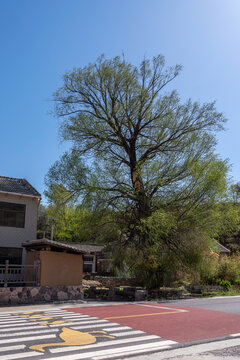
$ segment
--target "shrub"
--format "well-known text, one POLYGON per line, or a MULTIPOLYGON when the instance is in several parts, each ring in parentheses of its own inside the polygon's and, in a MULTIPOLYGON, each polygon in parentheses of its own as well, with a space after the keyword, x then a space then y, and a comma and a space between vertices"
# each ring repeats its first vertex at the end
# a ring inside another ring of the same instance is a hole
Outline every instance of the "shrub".
POLYGON ((229 291, 232 286, 230 282, 231 281, 226 280, 222 280, 219 282, 219 286, 223 288, 224 291, 229 291))
POLYGON ((234 282, 238 277, 239 279, 239 256, 229 257, 224 256, 224 257, 220 259, 218 267, 217 276, 219 278, 223 280, 228 280, 234 283, 234 282))
POLYGON ((208 285, 213 285, 216 283, 218 266, 218 259, 215 258, 209 255, 207 255, 203 257, 202 262, 200 268, 200 278, 202 283, 208 285))
POLYGON ((84 288, 83 290, 84 294, 84 298, 87 298, 89 294, 89 292, 87 288, 84 288))

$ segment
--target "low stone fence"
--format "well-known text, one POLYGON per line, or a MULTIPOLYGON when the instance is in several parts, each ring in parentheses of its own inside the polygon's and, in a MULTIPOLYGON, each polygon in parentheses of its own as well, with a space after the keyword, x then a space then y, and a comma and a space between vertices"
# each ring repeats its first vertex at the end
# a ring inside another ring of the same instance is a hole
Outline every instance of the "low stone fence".
POLYGON ((161 287, 161 288, 154 290, 153 290, 149 292, 149 296, 152 298, 176 299, 181 298, 184 296, 184 288, 175 288, 161 287))
POLYGON ((104 288, 94 286, 90 286, 89 288, 84 289, 85 299, 93 299, 113 301, 122 301, 120 300, 129 301, 144 301, 150 299, 175 299, 184 298, 184 294, 185 290, 183 289, 167 288, 160 288, 156 290, 149 291, 145 289, 138 287, 120 287, 104 288))
POLYGON ((96 286, 92 286, 89 288, 84 290, 85 296, 85 298, 102 300, 115 301, 122 301, 120 300, 129 301, 139 301, 146 300, 148 296, 148 291, 141 288, 131 287, 125 287, 97 288, 96 286))
POLYGON ((40 286, 38 287, 6 287, 0 288, 0 305, 27 304, 41 303, 55 301, 81 300, 83 300, 83 291, 82 286, 40 286))
POLYGON ((97 281, 101 283, 103 287, 110 288, 118 287, 131 286, 137 286, 137 280, 134 278, 129 278, 111 277, 96 276, 98 275, 94 276, 93 280, 97 281))

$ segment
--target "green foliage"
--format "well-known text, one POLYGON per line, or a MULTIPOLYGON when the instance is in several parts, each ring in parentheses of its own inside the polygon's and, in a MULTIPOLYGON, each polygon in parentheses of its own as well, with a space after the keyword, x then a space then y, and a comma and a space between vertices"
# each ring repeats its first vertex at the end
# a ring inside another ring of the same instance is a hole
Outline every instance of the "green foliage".
POLYGON ((226 280, 222 280, 219 282, 219 286, 223 288, 224 291, 228 291, 230 290, 232 286, 230 282, 231 281, 226 280))
POLYGON ((240 256, 236 255, 238 256, 228 257, 226 257, 226 256, 221 259, 219 263, 217 276, 218 276, 219 279, 229 280, 234 283, 235 279, 239 278, 240 274, 240 266, 239 259, 240 261, 240 256))
POLYGON ((240 216, 239 209, 234 205, 230 202, 222 202, 215 205, 212 211, 211 215, 211 219, 212 223, 209 235, 217 239, 222 243, 225 243, 228 238, 239 228, 240 220, 240 216))
POLYGON ((238 254, 230 256, 225 256, 218 258, 206 253, 202 260, 200 268, 200 274, 202 283, 212 285, 216 285, 222 280, 227 280, 231 282, 229 283, 235 284, 240 277, 240 255, 238 254))
POLYGON ((207 253, 202 257, 202 261, 200 265, 200 279, 203 284, 214 285, 215 285, 218 277, 218 270, 219 262, 218 258, 215 257, 210 255, 211 254, 207 253))
POLYGON ((84 294, 84 298, 88 298, 89 294, 89 292, 88 288, 84 288, 83 290, 84 294))
POLYGON ((49 205, 46 209, 47 217, 56 219, 54 222, 54 240, 60 241, 81 242, 88 243, 86 242, 97 243, 105 243, 110 241, 118 236, 117 232, 118 228, 114 222, 114 215, 107 210, 98 211, 93 213, 91 210, 79 205, 49 205))
POLYGON ((58 239, 94 239, 111 243, 114 253, 114 262, 117 269, 137 276, 150 286, 156 286, 162 283, 168 283, 177 276, 178 269, 182 266, 184 271, 190 268, 196 272, 201 262, 202 253, 206 249, 209 237, 225 234, 230 225, 235 228, 235 212, 229 209, 229 216, 223 221, 222 212, 215 211, 215 204, 225 201, 227 162, 219 159, 214 153, 216 143, 215 136, 216 131, 222 130, 226 118, 216 110, 214 103, 201 104, 189 100, 182 104, 176 90, 169 93, 162 92, 179 73, 181 66, 166 68, 164 58, 160 56, 154 57, 151 61, 145 60, 137 67, 118 58, 106 59, 103 55, 93 64, 66 73, 63 78, 63 85, 54 95, 56 116, 61 119, 60 135, 62 139, 71 143, 71 148, 50 169, 46 177, 47 194, 54 214, 61 212, 60 221, 56 226, 56 235, 58 239), (82 205, 72 208, 73 203, 82 205))

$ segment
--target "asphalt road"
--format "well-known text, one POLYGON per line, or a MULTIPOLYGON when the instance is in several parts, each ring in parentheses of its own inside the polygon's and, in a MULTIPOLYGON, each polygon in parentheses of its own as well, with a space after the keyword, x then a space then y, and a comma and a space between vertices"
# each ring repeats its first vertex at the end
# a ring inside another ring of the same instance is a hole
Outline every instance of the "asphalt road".
POLYGON ((193 299, 173 301, 123 304, 118 304, 89 302, 84 304, 39 305, 0 309, 0 360, 32 359, 78 360, 82 359, 97 360, 128 358, 132 356, 140 360, 174 359, 189 360, 207 359, 211 360, 228 358, 232 360, 240 358, 240 297, 223 297, 221 298, 193 299))
MULTIPOLYGON (((166 302, 168 303, 175 304, 181 306, 191 307, 195 308, 211 310, 223 312, 240 315, 240 296, 236 296, 232 297, 228 297, 210 298, 201 298, 191 299, 172 301, 166 302)), ((165 300, 164 303, 166 303, 165 300)))

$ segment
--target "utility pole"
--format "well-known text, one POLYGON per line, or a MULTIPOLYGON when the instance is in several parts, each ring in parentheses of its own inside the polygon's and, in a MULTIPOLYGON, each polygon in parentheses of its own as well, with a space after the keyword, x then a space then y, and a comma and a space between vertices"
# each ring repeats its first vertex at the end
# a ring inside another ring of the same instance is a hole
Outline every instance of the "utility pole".
POLYGON ((51 240, 53 240, 54 234, 54 224, 56 220, 61 220, 56 218, 51 217, 47 218, 50 220, 51 228, 51 240))

